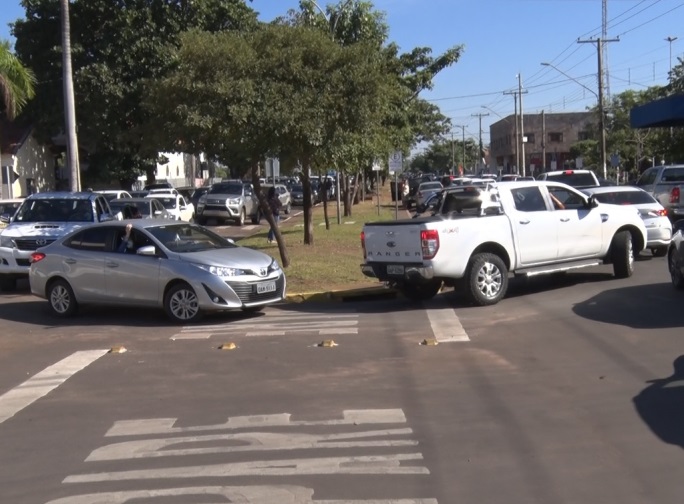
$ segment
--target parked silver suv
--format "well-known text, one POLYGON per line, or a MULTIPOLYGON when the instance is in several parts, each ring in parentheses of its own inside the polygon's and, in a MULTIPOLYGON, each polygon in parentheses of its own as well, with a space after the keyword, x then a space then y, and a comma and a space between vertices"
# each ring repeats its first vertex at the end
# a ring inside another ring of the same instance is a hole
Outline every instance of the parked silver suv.
POLYGON ((252 184, 240 181, 225 181, 212 185, 210 190, 204 195, 199 200, 195 214, 197 223, 201 225, 206 224, 209 218, 214 218, 220 221, 230 220, 241 226, 245 224, 248 215, 254 224, 258 224, 260 219, 258 199, 254 191, 252 184))

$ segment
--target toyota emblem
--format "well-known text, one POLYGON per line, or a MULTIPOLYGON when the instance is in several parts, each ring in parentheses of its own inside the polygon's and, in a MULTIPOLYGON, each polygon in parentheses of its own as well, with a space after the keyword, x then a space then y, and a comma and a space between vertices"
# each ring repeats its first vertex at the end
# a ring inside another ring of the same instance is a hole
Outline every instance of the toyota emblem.
POLYGON ((43 238, 41 238, 36 240, 36 245, 40 247, 44 246, 47 244, 47 240, 43 238))
POLYGON ((265 268, 261 268, 260 271, 260 276, 264 277, 265 276, 267 275, 267 269, 265 268))

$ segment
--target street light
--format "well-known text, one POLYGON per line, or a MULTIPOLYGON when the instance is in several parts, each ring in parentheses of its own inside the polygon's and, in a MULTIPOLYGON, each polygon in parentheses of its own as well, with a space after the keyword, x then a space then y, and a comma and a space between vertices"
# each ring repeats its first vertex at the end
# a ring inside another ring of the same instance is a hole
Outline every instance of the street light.
POLYGON ((491 112, 497 116, 504 121, 508 123, 510 123, 510 121, 506 118, 502 116, 498 113, 489 107, 484 105, 481 105, 481 108, 483 108, 491 112))
MULTIPOLYGON (((603 99, 603 93, 597 93, 579 81, 558 68, 552 64, 547 62, 542 62, 541 65, 550 67, 554 69, 571 80, 578 84, 585 89, 591 92, 597 98, 599 110, 599 114, 601 139, 601 160, 603 171, 603 179, 607 178, 607 165, 606 142, 606 136, 605 119, 603 99)), ((600 86, 600 82, 601 74, 599 71, 599 88, 600 86)))
POLYGON ((669 65, 670 81, 672 78, 672 44, 676 39, 677 41, 678 37, 669 36, 663 40, 669 42, 669 65))

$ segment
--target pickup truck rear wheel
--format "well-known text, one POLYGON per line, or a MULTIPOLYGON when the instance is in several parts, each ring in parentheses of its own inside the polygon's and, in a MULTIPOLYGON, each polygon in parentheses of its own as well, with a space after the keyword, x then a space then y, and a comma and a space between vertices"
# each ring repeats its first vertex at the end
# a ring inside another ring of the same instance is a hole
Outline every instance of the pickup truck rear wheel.
POLYGON ((431 299, 439 292, 442 286, 442 280, 431 280, 433 281, 411 284, 400 284, 399 289, 403 296, 413 301, 422 301, 431 299))
POLYGON ((487 253, 481 253, 473 256, 470 261, 466 270, 465 280, 466 286, 466 294, 474 304, 481 306, 492 305, 497 303, 505 296, 508 285, 508 272, 506 266, 501 258, 495 254, 487 253))
POLYGON ((684 289, 684 278, 677 262, 677 252, 675 248, 669 251, 668 263, 668 267, 671 278, 672 284, 675 289, 682 290, 684 289))
POLYGON ((615 278, 628 278, 634 273, 634 255, 631 234, 627 231, 621 231, 616 234, 613 239, 611 256, 613 264, 614 274, 615 278))

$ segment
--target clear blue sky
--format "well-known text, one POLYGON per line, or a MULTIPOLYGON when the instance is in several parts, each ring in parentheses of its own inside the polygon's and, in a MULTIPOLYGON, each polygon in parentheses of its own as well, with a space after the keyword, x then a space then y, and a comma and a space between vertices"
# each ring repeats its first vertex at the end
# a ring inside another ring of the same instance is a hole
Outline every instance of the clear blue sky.
MULTIPOLYGON (((523 102, 525 113, 580 111, 596 103, 597 79, 597 55, 596 44, 576 42, 601 36, 602 0, 374 0, 375 9, 386 12, 391 37, 405 52, 419 46, 429 46, 437 54, 454 45, 465 45, 460 61, 437 76, 433 90, 422 96, 433 101, 457 125, 465 125, 466 137, 478 138, 478 118, 472 114, 490 114, 482 118, 483 142, 489 143, 489 124, 513 113, 513 97, 502 93, 517 88, 519 73, 526 93, 523 102), (570 79, 551 67, 541 67, 540 62, 549 62, 576 80, 570 79)), ((608 0, 608 39, 619 38, 619 42, 609 43, 607 65, 610 77, 609 90, 611 94, 667 83, 671 46, 673 66, 684 54, 684 0, 608 0), (666 37, 679 37, 671 45, 666 37)), ((254 0, 251 4, 266 22, 299 5, 297 0, 254 0)), ((8 24, 25 13, 18 0, 1 0, 0 19, 0 39, 11 39, 8 24)), ((320 0, 319 5, 336 2, 320 0)), ((462 130, 458 127, 455 134, 460 137, 462 130)))

